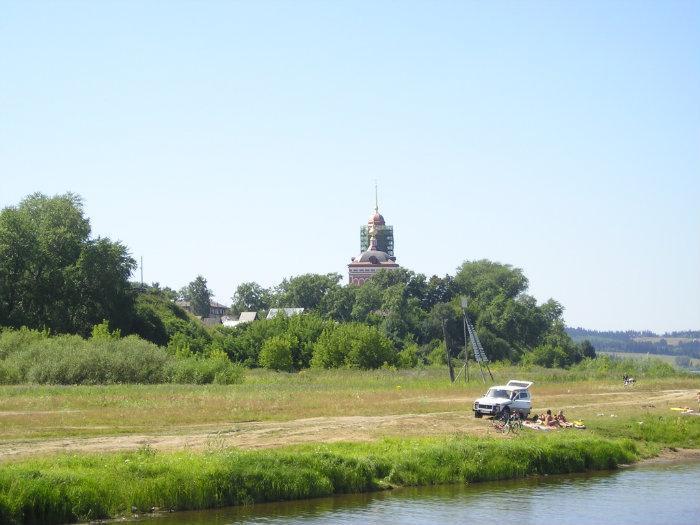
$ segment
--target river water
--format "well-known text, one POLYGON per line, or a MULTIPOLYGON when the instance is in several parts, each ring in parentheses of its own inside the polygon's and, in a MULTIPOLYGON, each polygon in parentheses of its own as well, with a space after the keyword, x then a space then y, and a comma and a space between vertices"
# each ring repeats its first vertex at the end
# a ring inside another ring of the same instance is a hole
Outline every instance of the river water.
POLYGON ((686 464, 663 464, 635 466, 612 472, 548 477, 518 481, 401 489, 361 495, 351 495, 303 501, 235 507, 210 511, 185 512, 139 521, 150 525, 193 525, 264 524, 268 525, 373 524, 429 525, 436 524, 520 524, 615 524, 648 525, 655 524, 700 525, 700 462, 686 464))

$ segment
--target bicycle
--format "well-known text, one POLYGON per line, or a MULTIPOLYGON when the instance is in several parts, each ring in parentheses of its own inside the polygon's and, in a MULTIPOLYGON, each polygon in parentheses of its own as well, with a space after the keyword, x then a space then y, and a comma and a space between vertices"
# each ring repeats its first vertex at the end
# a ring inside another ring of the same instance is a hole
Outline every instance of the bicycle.
POLYGON ((519 413, 518 412, 512 413, 509 412, 503 413, 496 415, 492 421, 494 428, 498 431, 505 434, 511 433, 516 434, 523 428, 523 423, 519 413))

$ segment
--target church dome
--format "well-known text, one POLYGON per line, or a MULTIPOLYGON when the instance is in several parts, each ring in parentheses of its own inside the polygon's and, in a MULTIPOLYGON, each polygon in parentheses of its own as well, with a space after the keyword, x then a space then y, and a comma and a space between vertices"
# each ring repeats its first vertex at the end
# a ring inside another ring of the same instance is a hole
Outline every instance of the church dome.
POLYGON ((370 225, 385 225, 385 221, 383 217, 378 211, 379 210, 375 210, 374 214, 369 218, 368 223, 370 225))
POLYGON ((378 264, 392 262, 395 260, 390 255, 385 252, 377 250, 367 250, 361 254, 358 258, 356 258, 355 262, 378 264))

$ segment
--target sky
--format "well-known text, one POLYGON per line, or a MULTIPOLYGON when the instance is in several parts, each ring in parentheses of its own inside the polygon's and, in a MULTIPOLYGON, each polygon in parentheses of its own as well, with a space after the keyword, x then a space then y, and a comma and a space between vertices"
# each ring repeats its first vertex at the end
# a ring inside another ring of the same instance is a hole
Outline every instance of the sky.
POLYGON ((489 259, 522 268, 538 301, 554 298, 564 304, 566 324, 594 329, 700 330, 700 2, 689 1, 523 2, 271 1, 36 2, 0 1, 0 208, 16 205, 29 193, 81 194, 94 234, 125 242, 134 258, 143 257, 144 280, 179 289, 201 273, 220 302, 229 304, 237 284, 252 280, 268 287, 297 274, 337 272, 347 278, 347 264, 359 251, 359 229, 373 212, 375 179, 379 187, 379 209, 395 230, 395 252, 399 265, 429 275, 453 274, 464 260, 489 259))

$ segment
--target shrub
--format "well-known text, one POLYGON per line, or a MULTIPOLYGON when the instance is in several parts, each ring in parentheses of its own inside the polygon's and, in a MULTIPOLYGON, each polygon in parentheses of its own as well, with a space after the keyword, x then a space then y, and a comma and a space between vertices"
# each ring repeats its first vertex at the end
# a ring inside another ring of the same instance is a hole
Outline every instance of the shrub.
POLYGON ((209 383, 230 384, 235 384, 243 382, 243 371, 241 366, 233 363, 222 352, 216 352, 207 357, 200 355, 192 355, 188 357, 178 358, 169 364, 166 374, 169 380, 174 383, 191 384, 205 384, 209 383))
POLYGON ((352 368, 368 369, 381 367, 384 363, 394 364, 397 358, 395 350, 391 341, 379 332, 376 328, 357 323, 349 323, 326 328, 314 346, 311 365, 320 368, 334 368, 345 366, 352 368))
POLYGON ((103 320, 102 323, 94 325, 91 332, 91 339, 96 340, 104 340, 119 339, 121 336, 121 330, 119 329, 112 331, 109 330, 109 323, 107 320, 103 320))
POLYGON ((281 335, 269 338, 263 344, 259 356, 259 365, 264 368, 280 371, 292 371, 292 349, 298 345, 297 339, 287 335, 281 335))
POLYGON ((0 383, 11 384, 27 382, 45 384, 101 384, 124 383, 161 383, 171 381, 188 383, 211 383, 232 384, 241 382, 243 378, 243 368, 230 362, 225 353, 213 351, 206 357, 194 355, 187 349, 174 356, 164 348, 157 346, 134 335, 115 339, 112 332, 107 338, 100 335, 87 340, 75 335, 63 335, 50 337, 42 332, 27 330, 7 330, 0 333, 0 383))
POLYGON ((417 366, 422 363, 419 353, 419 347, 415 343, 411 343, 406 346, 403 350, 398 353, 397 358, 397 366, 401 368, 413 368, 417 366))
POLYGON ((0 329, 0 359, 3 359, 14 352, 28 347, 31 343, 49 338, 49 332, 29 329, 24 326, 18 330, 12 329, 0 329))

